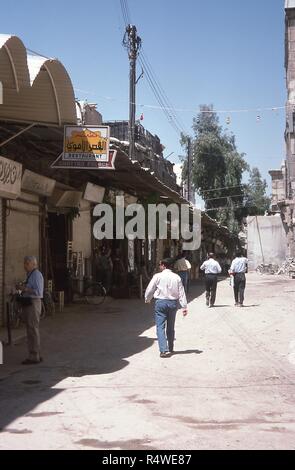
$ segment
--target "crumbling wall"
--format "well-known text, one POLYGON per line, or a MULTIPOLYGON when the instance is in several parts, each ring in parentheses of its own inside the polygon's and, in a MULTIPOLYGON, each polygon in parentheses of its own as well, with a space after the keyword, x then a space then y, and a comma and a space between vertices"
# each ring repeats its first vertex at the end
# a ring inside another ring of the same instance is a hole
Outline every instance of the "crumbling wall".
POLYGON ((248 248, 248 252, 247 256, 249 260, 249 271, 255 270, 259 264, 272 264, 280 266, 285 261, 287 253, 287 237, 280 215, 276 216, 251 216, 247 218, 248 248))

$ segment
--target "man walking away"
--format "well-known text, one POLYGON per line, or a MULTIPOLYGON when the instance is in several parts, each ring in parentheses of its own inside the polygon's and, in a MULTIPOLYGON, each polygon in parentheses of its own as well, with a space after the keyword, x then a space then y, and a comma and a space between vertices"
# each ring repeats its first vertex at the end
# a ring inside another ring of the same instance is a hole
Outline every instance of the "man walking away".
POLYGON ((27 340, 29 356, 21 363, 26 365, 39 363, 43 360, 40 355, 40 339, 39 326, 41 311, 41 299, 43 298, 44 282, 43 276, 37 268, 37 260, 35 256, 26 256, 24 259, 24 268, 27 274, 26 282, 22 285, 18 286, 18 289, 22 291, 22 302, 23 318, 25 322, 27 331, 27 340))
POLYGON ((230 272, 234 277, 234 287, 235 306, 243 307, 244 297, 244 293, 246 285, 246 278, 245 274, 247 270, 248 260, 247 258, 243 257, 242 253, 238 252, 235 259, 233 260, 230 268, 230 272))
POLYGON ((165 259, 160 262, 159 268, 161 272, 154 275, 147 288, 145 294, 145 302, 149 303, 154 296, 155 300, 155 319, 157 330, 157 335, 160 353, 161 358, 169 357, 173 352, 175 332, 174 328, 175 324, 176 313, 178 308, 178 300, 183 310, 183 315, 186 316, 188 312, 187 309, 187 301, 183 285, 181 279, 177 274, 173 273, 171 269, 173 262, 171 259, 165 259))
POLYGON ((205 271, 206 298, 206 305, 209 307, 213 307, 215 303, 217 286, 217 278, 218 274, 220 274, 222 270, 220 265, 214 258, 214 254, 209 252, 208 260, 203 263, 200 269, 205 271))
POLYGON ((189 272, 191 268, 191 266, 190 262, 186 259, 185 254, 183 251, 182 253, 178 255, 177 259, 174 265, 174 269, 180 277, 182 281, 185 291, 186 295, 188 291, 189 277, 189 272))

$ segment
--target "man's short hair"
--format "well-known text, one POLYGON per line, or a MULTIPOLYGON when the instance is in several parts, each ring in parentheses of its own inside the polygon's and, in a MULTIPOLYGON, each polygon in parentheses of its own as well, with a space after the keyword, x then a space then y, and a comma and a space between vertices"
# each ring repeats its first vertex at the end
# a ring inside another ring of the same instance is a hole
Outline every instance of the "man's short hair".
POLYGON ((242 253, 239 251, 237 252, 236 253, 236 257, 242 257, 242 253))
POLYGON ((160 264, 166 267, 167 268, 171 268, 173 265, 173 259, 169 258, 166 258, 162 260, 161 259, 160 264))
POLYGON ((38 264, 37 259, 35 256, 25 256, 24 259, 25 263, 27 260, 28 262, 32 262, 36 265, 38 264))
POLYGON ((210 252, 212 253, 209 253, 208 257, 209 255, 209 258, 214 258, 215 257, 214 253, 210 252))

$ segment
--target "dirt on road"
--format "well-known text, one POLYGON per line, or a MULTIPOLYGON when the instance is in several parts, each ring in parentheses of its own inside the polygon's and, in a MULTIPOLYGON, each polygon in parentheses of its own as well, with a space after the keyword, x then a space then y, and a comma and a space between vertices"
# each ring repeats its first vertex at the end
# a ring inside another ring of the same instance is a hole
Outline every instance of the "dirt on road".
POLYGON ((158 352, 152 307, 138 300, 116 300, 104 306, 67 309, 52 319, 46 319, 42 326, 43 364, 36 366, 19 366, 26 353, 25 341, 4 349, 5 364, 0 367, 0 449, 267 449, 295 449, 294 393, 295 379, 295 280, 277 276, 248 274, 244 308, 234 307, 233 293, 227 279, 218 283, 216 307, 210 310, 206 307, 202 283, 192 287, 189 315, 184 319, 179 311, 176 324, 175 354, 171 358, 161 359, 158 352))

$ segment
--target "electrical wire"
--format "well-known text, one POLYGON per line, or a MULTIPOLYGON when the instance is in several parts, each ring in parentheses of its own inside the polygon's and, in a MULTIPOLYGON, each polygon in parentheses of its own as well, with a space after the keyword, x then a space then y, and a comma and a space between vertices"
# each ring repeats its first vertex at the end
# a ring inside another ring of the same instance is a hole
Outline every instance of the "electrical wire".
POLYGON ((131 19, 129 7, 128 2, 127 0, 123 0, 123 1, 125 5, 126 15, 128 23, 129 24, 131 24, 131 19))
POLYGON ((245 195, 246 194, 242 193, 237 195, 232 195, 222 196, 214 198, 203 199, 205 203, 206 202, 216 200, 226 199, 230 198, 239 197, 244 197, 245 195))
MULTIPOLYGON (((243 188, 247 188, 248 185, 246 183, 244 184, 233 186, 227 186, 219 188, 210 189, 206 190, 202 190, 202 192, 209 192, 222 190, 226 189, 243 188)), ((256 182, 255 187, 259 187, 264 186, 264 183, 257 183, 256 182)))
MULTIPOLYGON (((210 113, 221 114, 225 113, 229 114, 234 113, 261 112, 266 111, 275 111, 284 110, 295 107, 295 101, 284 106, 280 106, 263 108, 255 108, 228 110, 222 110, 214 109, 210 111, 202 110, 197 111, 197 105, 195 108, 177 107, 166 106, 160 105, 155 105, 144 103, 138 103, 138 107, 160 110, 164 108, 168 111, 181 112, 187 112, 210 113)), ((98 94, 94 91, 86 90, 82 90, 78 88, 74 88, 76 91, 89 94, 94 95, 101 99, 127 103, 131 103, 129 101, 109 96, 96 95, 98 94)), ((37 54, 43 57, 43 55, 37 54)))
POLYGON ((257 205, 251 205, 245 204, 243 205, 236 205, 226 206, 228 205, 223 206, 219 206, 215 208, 204 209, 205 212, 216 211, 223 209, 235 209, 233 210, 240 208, 244 208, 244 209, 257 207, 257 205))
POLYGON ((130 19, 128 8, 128 4, 127 6, 126 0, 120 0, 121 9, 124 23, 126 27, 129 23, 130 25, 129 17, 130 19))
MULTIPOLYGON (((183 125, 180 121, 176 114, 174 107, 168 99, 167 95, 162 87, 159 82, 152 67, 143 50, 139 56, 139 60, 143 69, 145 76, 150 87, 155 97, 159 104, 159 107, 164 113, 169 122, 178 135, 181 135, 182 133, 186 134, 186 132, 183 125)), ((126 28, 130 22, 130 13, 127 0, 120 0, 121 9, 124 23, 126 28)))
POLYGON ((26 48, 26 50, 35 55, 39 56, 43 58, 46 58, 48 60, 52 60, 52 58, 50 58, 44 55, 34 51, 28 48, 26 48))
POLYGON ((167 110, 169 109, 176 123, 185 135, 186 134, 185 127, 185 126, 181 120, 177 115, 175 108, 169 99, 159 80, 150 63, 148 59, 143 49, 141 55, 144 61, 146 66, 149 70, 150 74, 155 82, 160 93, 166 106, 167 110))
MULTIPOLYGON (((226 113, 228 114, 237 113, 256 112, 284 110, 295 107, 295 102, 290 102, 283 106, 276 106, 238 109, 206 110, 200 110, 199 113, 214 113, 219 114, 226 113)), ((175 107, 171 104, 169 104, 169 100, 163 88, 160 84, 158 80, 154 80, 157 81, 157 86, 161 92, 167 103, 166 105, 162 104, 160 106, 142 103, 138 106, 154 109, 162 110, 165 108, 167 112, 172 112, 177 119, 176 112, 196 112, 196 108, 188 108, 184 106, 179 108, 175 107)), ((130 14, 127 0, 120 0, 123 20, 126 27, 130 23, 130 14)), ((150 76, 156 78, 151 66, 144 52, 142 50, 142 56, 144 56, 146 67, 150 72, 150 76)), ((27 48, 26 50, 38 56, 51 60, 51 58, 45 55, 27 48)), ((126 100, 120 100, 113 97, 103 96, 99 96, 99 98, 109 100, 125 102, 129 102, 126 100)), ((95 92, 86 90, 82 90, 78 88, 73 88, 77 91, 84 93, 95 95, 97 96, 95 92)), ((178 127, 181 128, 186 127, 179 121, 178 127)))
POLYGON ((157 100, 160 105, 162 110, 167 118, 169 123, 170 123, 178 135, 180 136, 182 133, 187 134, 187 133, 182 126, 172 108, 167 105, 167 101, 162 91, 161 92, 161 87, 156 80, 151 69, 144 56, 140 54, 139 60, 143 68, 145 75, 152 90, 157 100), (168 110, 169 107, 169 112, 168 110))
POLYGON ((144 60, 143 61, 140 55, 139 59, 142 65, 143 69, 145 73, 145 76, 150 86, 152 91, 154 94, 164 113, 168 120, 168 121, 175 131, 176 131, 177 135, 180 135, 182 131, 181 129, 175 121, 172 116, 167 110, 164 103, 162 96, 154 82, 153 79, 150 74, 149 70, 146 66, 144 60))

